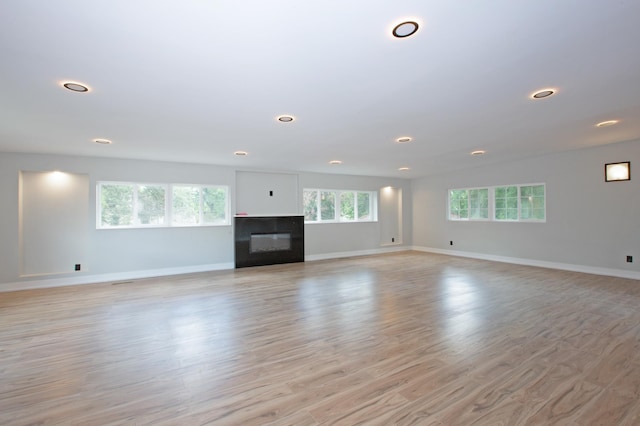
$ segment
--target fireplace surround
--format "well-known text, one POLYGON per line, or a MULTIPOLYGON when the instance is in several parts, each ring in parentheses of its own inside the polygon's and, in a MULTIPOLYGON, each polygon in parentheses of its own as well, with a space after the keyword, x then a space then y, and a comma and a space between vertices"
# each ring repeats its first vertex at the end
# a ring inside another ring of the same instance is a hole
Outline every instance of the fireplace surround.
POLYGON ((235 251, 235 268, 285 263, 304 262, 304 216, 236 216, 234 221, 235 251))

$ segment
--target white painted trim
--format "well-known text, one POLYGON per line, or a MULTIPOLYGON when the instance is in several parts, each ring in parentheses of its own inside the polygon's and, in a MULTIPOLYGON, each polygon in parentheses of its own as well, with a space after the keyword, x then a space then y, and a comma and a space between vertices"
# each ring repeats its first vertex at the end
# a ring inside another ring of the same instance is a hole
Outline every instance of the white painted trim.
POLYGON ((115 273, 92 275, 75 275, 62 278, 54 278, 35 280, 12 282, 14 283, 0 283, 0 292, 5 292, 32 289, 36 289, 99 283, 124 281, 128 280, 177 275, 230 269, 234 269, 234 263, 221 263, 217 264, 198 265, 185 267, 168 268, 115 273))
MULTIPOLYGON (((234 263, 222 263, 218 264, 200 265, 194 266, 157 269, 93 275, 69 275, 65 277, 21 281, 10 283, 0 283, 0 293, 4 292, 59 287, 65 286, 114 282, 157 277, 221 270, 228 270, 236 268, 234 263)), ((409 250, 412 248, 405 246, 396 246, 367 250, 344 252, 336 252, 324 254, 305 256, 305 261, 311 261, 389 253, 409 250)))
POLYGON ((596 267, 585 265, 579 265, 528 259, 502 256, 480 253, 451 250, 417 246, 413 246, 412 250, 431 253, 493 261, 507 263, 530 266, 585 273, 599 275, 616 277, 640 280, 640 272, 617 269, 596 267))
POLYGON ((305 256, 305 261, 313 261, 333 259, 349 257, 363 256, 370 255, 390 253, 404 251, 412 250, 412 248, 407 246, 397 246, 395 247, 387 247, 383 248, 366 250, 343 252, 334 252, 323 254, 313 255, 309 255, 305 256))
MULTIPOLYGON (((315 261, 398 252, 410 250, 493 261, 539 267, 608 276, 640 280, 640 272, 561 263, 501 256, 479 253, 450 250, 416 246, 397 246, 376 249, 344 252, 335 252, 323 254, 305 256, 305 261, 315 261)), ((60 278, 55 278, 7 283, 0 283, 0 292, 59 287, 65 286, 113 282, 194 273, 235 269, 235 263, 220 263, 218 264, 198 265, 194 266, 158 269, 94 275, 77 275, 60 278)))

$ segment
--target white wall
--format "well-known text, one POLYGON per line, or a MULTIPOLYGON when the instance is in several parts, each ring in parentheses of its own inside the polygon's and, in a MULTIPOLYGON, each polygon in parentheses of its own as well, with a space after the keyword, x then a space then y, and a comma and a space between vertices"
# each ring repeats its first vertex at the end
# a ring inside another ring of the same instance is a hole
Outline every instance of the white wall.
MULTIPOLYGON (((325 257, 326 254, 347 253, 353 252, 358 253, 374 252, 384 245, 381 240, 383 231, 388 221, 397 221, 397 215, 386 217, 383 211, 379 211, 378 222, 319 224, 305 224, 305 254, 313 259, 325 257)), ((411 194, 411 181, 401 179, 339 175, 330 175, 311 173, 301 173, 299 177, 300 193, 298 198, 302 199, 302 191, 305 188, 345 190, 376 191, 380 198, 380 189, 391 186, 402 190, 403 194, 411 194)), ((411 196, 403 196, 402 203, 401 225, 403 246, 411 246, 411 196)))
MULTIPOLYGON (((125 181, 151 183, 211 184, 228 186, 231 197, 230 212, 236 212, 236 170, 229 167, 163 162, 12 153, 0 153, 0 194, 3 198, 0 208, 0 290, 5 290, 106 281, 112 281, 168 274, 232 268, 234 264, 233 226, 120 229, 96 229, 96 181, 125 181), (31 277, 20 277, 20 246, 18 180, 21 171, 44 172, 53 170, 77 174, 86 174, 89 178, 89 210, 85 217, 88 234, 82 271, 58 275, 42 275, 37 282, 31 277)), ((368 223, 346 223, 305 226, 305 255, 311 259, 384 251, 380 243, 380 223, 389 218, 379 217, 380 222, 368 223)), ((298 187, 286 190, 296 192, 285 196, 286 200, 302 200, 302 188, 348 189, 374 191, 389 185, 403 189, 403 194, 410 194, 410 180, 304 173, 297 175, 298 187)), ((410 245, 411 235, 411 199, 405 195, 403 205, 403 242, 410 245)), ((273 212, 273 214, 291 214, 287 212, 273 212)), ((289 202, 287 210, 292 210, 289 202)))
POLYGON ((21 276, 33 276, 73 272, 77 264, 82 271, 88 269, 87 254, 89 226, 87 222, 89 207, 89 177, 85 174, 73 174, 58 172, 35 172, 22 171, 20 175, 19 202, 20 220, 19 232, 20 242, 21 276))
POLYGON ((561 266, 580 265, 585 267, 572 269, 599 272, 592 268, 598 268, 605 272, 621 272, 623 276, 640 276, 640 165, 640 140, 572 151, 560 154, 420 179, 413 181, 413 243, 416 247, 464 254, 498 256, 544 262, 561 266), (546 182, 547 223, 460 222, 447 220, 447 189, 546 182), (631 181, 604 183, 604 163, 631 161, 631 181), (634 263, 626 263, 626 255, 633 255, 634 263), (455 246, 448 245, 452 239, 455 246))
POLYGON ((38 172, 56 170, 69 173, 89 175, 89 211, 86 217, 86 224, 89 229, 86 247, 86 261, 89 271, 71 272, 62 278, 42 276, 40 280, 51 278, 51 285, 101 280, 124 279, 173 272, 185 272, 225 268, 233 265, 233 243, 232 226, 212 227, 99 230, 95 229, 96 205, 96 181, 126 181, 156 183, 227 184, 232 195, 234 190, 235 170, 231 168, 160 162, 43 155, 0 153, 0 193, 4 199, 0 206, 0 287, 16 289, 21 283, 34 280, 28 277, 20 277, 18 178, 21 170, 38 172))
POLYGON ((294 215, 299 215, 301 208, 298 196, 298 174, 238 171, 236 175, 236 212, 253 216, 294 215))

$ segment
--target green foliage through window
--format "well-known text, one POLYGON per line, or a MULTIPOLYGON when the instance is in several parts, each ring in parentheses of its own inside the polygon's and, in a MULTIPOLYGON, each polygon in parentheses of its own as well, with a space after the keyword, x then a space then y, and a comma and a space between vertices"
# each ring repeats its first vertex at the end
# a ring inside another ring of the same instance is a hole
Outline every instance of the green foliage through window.
POLYGON ((465 189, 451 190, 449 193, 449 218, 452 220, 487 220, 489 217, 489 191, 486 187, 481 189, 465 189))
POLYGON ((545 184, 539 184, 535 185, 514 185, 485 188, 454 189, 449 191, 449 220, 487 220, 492 219, 498 221, 546 221, 545 184), (492 206, 493 214, 489 213, 492 206))
POLYGON ((98 228, 128 227, 222 225, 228 224, 228 187, 216 186, 190 185, 176 185, 99 182, 98 187, 99 200, 98 207, 98 228), (167 220, 171 216, 171 223, 167 220))
POLYGON ((100 223, 101 227, 108 227, 129 226, 133 225, 133 211, 134 185, 128 184, 110 184, 108 185, 102 185, 100 193, 100 223))
POLYGON ((376 192, 304 189, 303 194, 303 212, 305 222, 334 222, 375 221, 375 206, 376 192))

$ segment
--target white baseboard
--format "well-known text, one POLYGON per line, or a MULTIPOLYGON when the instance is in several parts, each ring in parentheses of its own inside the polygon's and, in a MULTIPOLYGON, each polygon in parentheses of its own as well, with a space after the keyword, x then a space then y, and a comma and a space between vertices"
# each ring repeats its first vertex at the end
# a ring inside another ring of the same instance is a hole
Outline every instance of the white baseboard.
POLYGON ((32 289, 37 289, 86 284, 91 284, 124 281, 138 279, 194 273, 231 269, 236 266, 232 263, 222 263, 218 264, 198 265, 194 266, 135 271, 92 275, 70 275, 65 277, 33 280, 29 280, 0 284, 0 292, 5 292, 32 289))
POLYGON ((440 254, 478 259, 507 263, 539 267, 562 270, 592 274, 640 280, 640 272, 617 269, 596 267, 585 265, 579 265, 528 259, 503 256, 471 252, 451 250, 417 246, 413 246, 411 250, 440 254))
MULTIPOLYGON (((460 251, 417 246, 387 246, 382 248, 366 250, 339 252, 305 256, 305 261, 313 261, 391 253, 410 250, 493 261, 585 273, 633 279, 640 280, 640 273, 634 271, 569 264, 536 260, 460 251)), ((155 269, 106 274, 88 275, 70 275, 65 277, 22 281, 7 283, 0 283, 0 292, 48 288, 65 286, 111 282, 204 272, 234 269, 235 263, 221 263, 183 267, 155 269)))
MULTIPOLYGON (((126 281, 131 280, 184 274, 235 269, 235 263, 221 263, 217 264, 199 265, 186 267, 168 268, 149 270, 144 270, 116 273, 89 275, 71 274, 64 277, 35 279, 8 283, 0 283, 0 292, 5 292, 23 290, 49 288, 76 285, 126 281)), ((379 254, 410 250, 407 246, 399 246, 387 246, 383 248, 367 250, 344 252, 339 252, 306 256, 304 261, 310 261, 379 254)))
POLYGON ((340 252, 325 253, 327 254, 309 255, 305 256, 305 261, 313 261, 333 259, 349 257, 361 256, 390 253, 404 251, 412 250, 412 248, 407 246, 398 245, 396 246, 386 246, 382 248, 356 251, 340 252))

